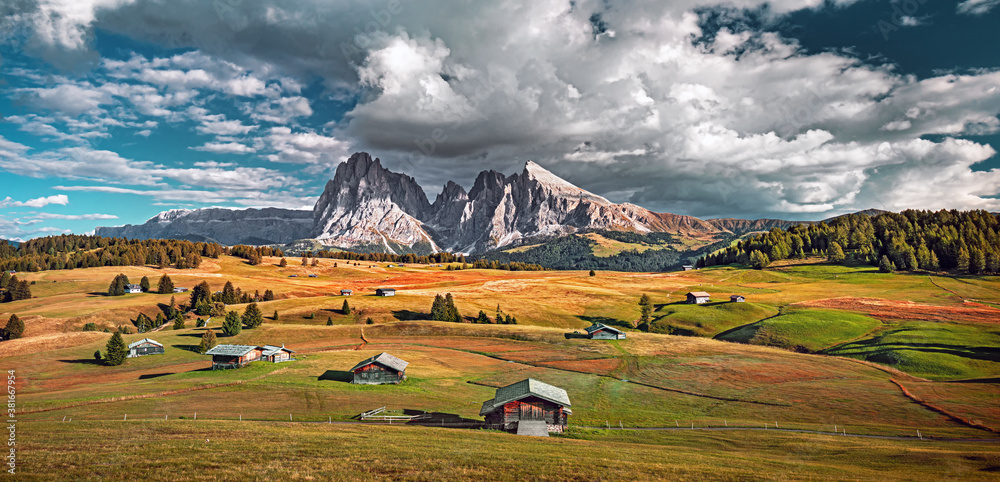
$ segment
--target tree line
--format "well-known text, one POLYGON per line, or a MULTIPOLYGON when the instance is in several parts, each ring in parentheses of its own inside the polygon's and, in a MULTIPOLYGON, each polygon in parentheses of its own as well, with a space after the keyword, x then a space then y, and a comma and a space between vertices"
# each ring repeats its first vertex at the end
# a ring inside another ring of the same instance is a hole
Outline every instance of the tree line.
POLYGON ((12 275, 9 271, 4 271, 0 276, 0 302, 9 302, 27 299, 31 299, 32 295, 30 288, 30 283, 26 280, 19 280, 16 275, 12 275))
POLYGON ((799 258, 809 255, 820 255, 837 264, 865 264, 879 267, 883 271, 903 270, 954 271, 963 274, 977 274, 1000 273, 1000 218, 995 214, 980 210, 970 211, 942 210, 937 211, 907 210, 900 213, 883 213, 873 216, 857 214, 838 217, 827 223, 803 224, 784 229, 775 228, 770 231, 739 242, 725 249, 698 259, 697 267, 741 263, 760 269, 777 260, 799 258))
POLYGON ((109 266, 139 266, 152 265, 164 268, 171 266, 182 269, 199 267, 204 257, 217 258, 226 251, 223 247, 215 243, 194 242, 183 240, 134 240, 82 235, 60 235, 28 240, 15 248, 6 241, 0 241, 0 270, 28 271, 57 270, 109 266))

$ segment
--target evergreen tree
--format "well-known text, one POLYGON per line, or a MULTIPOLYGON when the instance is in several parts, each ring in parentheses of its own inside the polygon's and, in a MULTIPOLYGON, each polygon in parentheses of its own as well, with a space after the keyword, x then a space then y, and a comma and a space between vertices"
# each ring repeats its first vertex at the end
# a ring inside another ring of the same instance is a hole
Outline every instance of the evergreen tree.
POLYGON ((594 270, 590 270, 589 275, 591 277, 592 277, 596 276, 596 272, 594 270))
POLYGON ((0 289, 6 289, 10 286, 11 280, 11 275, 8 271, 4 271, 0 276, 0 289))
POLYGON ((5 326, 6 339, 17 339, 22 337, 25 329, 25 326, 22 320, 15 314, 11 314, 10 318, 8 319, 6 327, 5 326))
POLYGON ((445 298, 446 310, 446 321, 455 322, 461 322, 462 318, 455 305, 454 300, 451 293, 447 293, 445 298))
POLYGON ((328 326, 332 326, 333 324, 332 318, 328 316, 327 325, 328 326))
POLYGON ((768 256, 759 250, 755 250, 751 252, 749 259, 751 268, 760 270, 766 267, 770 264, 770 260, 768 256))
POLYGON ((312 267, 316 267, 320 264, 319 263, 317 258, 313 258, 311 265, 312 267))
POLYGON ((249 329, 257 328, 262 325, 264 318, 262 313, 256 303, 252 303, 247 306, 241 318, 242 323, 249 329))
POLYGON ((214 302, 209 306, 211 306, 210 313, 208 313, 212 316, 225 316, 226 312, 225 304, 221 302, 214 302))
POLYGON ((100 350, 96 350, 93 355, 95 360, 98 362, 99 362, 102 360, 102 356, 100 350))
POLYGON ((481 324, 489 324, 490 322, 489 318, 488 317, 484 311, 480 310, 479 314, 476 320, 476 323, 481 324))
POLYGON ((185 319, 181 313, 176 313, 178 314, 174 318, 173 330, 181 330, 185 328, 185 319))
POLYGON ((199 344, 197 349, 199 354, 203 354, 212 348, 217 345, 216 335, 212 329, 207 329, 204 333, 199 344))
POLYGON ((287 262, 285 258, 282 258, 279 263, 279 267, 285 267, 287 266, 287 262))
POLYGON ((827 251, 828 261, 832 263, 842 263, 845 259, 845 254, 842 248, 839 243, 832 242, 829 247, 827 251))
POLYGON ((106 365, 113 366, 121 365, 125 362, 128 352, 128 348, 123 339, 120 332, 116 331, 109 340, 106 345, 105 354, 103 358, 106 365))
POLYGON ((447 316, 445 301, 444 297, 437 293, 433 302, 430 314, 431 316, 431 320, 440 321, 447 321, 445 317, 447 316))
POLYGON ((651 301, 648 295, 644 293, 641 297, 639 301, 640 311, 640 317, 638 322, 638 326, 648 326, 653 309, 651 301))
POLYGON ((301 265, 303 266, 307 266, 308 264, 308 262, 307 257, 303 253, 301 260, 301 265))
POLYGON ((498 324, 503 324, 504 322, 503 317, 500 306, 499 304, 497 305, 495 323, 498 324))
POLYGON ((278 321, 279 317, 278 311, 276 310, 275 310, 272 317, 273 321, 278 321))
POLYGON ((370 317, 369 316, 366 320, 366 324, 369 325, 370 325, 374 324, 374 320, 370 317))
POLYGON ((881 259, 879 264, 879 268, 880 272, 887 273, 892 273, 896 269, 895 265, 891 262, 887 256, 883 255, 881 259))
POLYGON ((918 269, 919 265, 916 255, 912 249, 909 249, 905 257, 906 259, 907 271, 915 271, 918 269))
POLYGON ((343 303, 343 305, 341 309, 341 313, 344 315, 348 315, 351 313, 351 309, 347 300, 345 299, 343 303))
POLYGON ((143 276, 140 281, 140 287, 143 293, 144 292, 149 292, 150 288, 150 282, 148 278, 149 277, 143 276))
POLYGON ((940 270, 940 266, 938 258, 936 254, 932 251, 930 254, 930 261, 927 269, 932 271, 936 271, 940 270))
POLYGON ((157 328, 161 326, 166 323, 166 321, 162 313, 163 312, 158 312, 155 321, 154 328, 157 328))
POLYGON ((168 316, 172 318, 177 316, 176 315, 180 312, 179 311, 176 305, 176 300, 174 296, 172 296, 170 300, 169 306, 168 309, 168 316))
POLYGON ((221 298, 221 302, 228 305, 231 304, 236 304, 239 300, 237 299, 235 290, 233 284, 227 280, 222 291, 221 298))
POLYGON ((970 256, 968 252, 963 248, 961 248, 956 259, 956 270, 961 273, 965 273, 969 271, 970 260, 970 256))
MULTIPOLYGON (((163 274, 158 282, 157 292, 162 294, 173 293, 174 285, 170 277, 165 274, 163 274)), ((197 303, 192 303, 191 306, 193 306, 197 303)))
POLYGON ((515 317, 508 315, 507 318, 507 324, 516 325, 517 323, 516 317, 515 317))
POLYGON ((222 325, 222 331, 224 335, 231 336, 239 335, 242 329, 242 325, 239 314, 235 311, 231 311, 226 314, 225 319, 222 325))
POLYGON ((206 281, 203 281, 198 284, 192 289, 190 297, 190 306, 196 306, 200 303, 205 302, 209 303, 213 302, 211 289, 206 281))
POLYGON ((968 273, 973 275, 981 273, 985 268, 985 258, 983 252, 977 248, 972 248, 970 251, 968 273))
POLYGON ((274 294, 270 289, 266 289, 264 294, 262 298, 262 301, 273 301, 275 298, 274 294))
POLYGON ((128 277, 123 274, 118 274, 111 283, 108 290, 108 296, 123 296, 126 292, 126 288, 129 283, 128 277))

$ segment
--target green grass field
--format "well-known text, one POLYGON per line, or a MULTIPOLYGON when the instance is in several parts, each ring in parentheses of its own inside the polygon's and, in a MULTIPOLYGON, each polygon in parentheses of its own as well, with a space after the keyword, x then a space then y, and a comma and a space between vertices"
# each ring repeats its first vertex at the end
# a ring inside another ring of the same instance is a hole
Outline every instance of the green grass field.
POLYGON ((158 473, 193 477, 392 478, 588 479, 735 478, 870 478, 889 470, 888 478, 991 478, 998 469, 998 443, 944 441, 951 438, 997 439, 1000 428, 1000 334, 992 303, 1000 303, 1000 281, 994 278, 883 274, 868 269, 790 263, 759 272, 725 267, 678 273, 550 272, 450 271, 422 264, 390 269, 381 264, 323 260, 317 269, 271 259, 256 267, 226 256, 189 271, 168 270, 176 285, 189 287, 205 279, 215 291, 228 280, 247 291, 272 289, 280 299, 260 304, 266 323, 219 343, 284 344, 296 351, 296 361, 279 364, 259 362, 241 370, 211 371, 209 357, 192 352, 204 331, 189 317, 186 329, 125 335, 126 343, 149 336, 165 345, 167 354, 130 359, 118 368, 95 363, 93 352, 104 349, 109 333, 80 331, 85 322, 107 327, 127 324, 140 311, 153 316, 169 303, 171 295, 144 294, 110 298, 102 294, 116 273, 157 280, 163 270, 135 267, 28 273, 35 298, 1 305, 0 321, 16 312, 27 324, 26 338, 0 343, 0 368, 16 371, 23 474, 41 478, 133 478, 158 473), (379 427, 337 424, 372 408, 442 412, 477 420, 480 406, 499 386, 531 377, 565 388, 574 404, 569 434, 547 440, 525 439, 497 432, 425 427, 379 427), (385 350, 410 362, 407 382, 397 386, 356 386, 345 382, 354 363, 385 350), (451 292, 462 314, 505 312, 517 316, 518 326, 431 322, 426 319, 434 295, 451 292), (647 292, 655 303, 652 334, 629 329, 626 340, 602 341, 567 336, 597 321, 628 328, 638 317, 638 297, 647 292), (748 297, 748 303, 682 304, 687 291, 709 291, 717 301, 737 292, 748 297), (776 425, 788 429, 908 438, 887 440, 773 431, 776 425), (618 424, 623 427, 670 428, 674 431, 613 431, 584 429, 618 424), (340 314, 340 288, 353 288, 351 315, 340 314), (764 428, 770 431, 675 431, 691 425, 697 428, 764 428), (252 444, 263 454, 248 463, 232 463, 252 444), (388 299, 371 295, 376 287, 395 287, 400 293, 388 299), (379 449, 356 453, 343 448, 371 442, 379 449), (914 440, 918 430, 929 441, 914 440))

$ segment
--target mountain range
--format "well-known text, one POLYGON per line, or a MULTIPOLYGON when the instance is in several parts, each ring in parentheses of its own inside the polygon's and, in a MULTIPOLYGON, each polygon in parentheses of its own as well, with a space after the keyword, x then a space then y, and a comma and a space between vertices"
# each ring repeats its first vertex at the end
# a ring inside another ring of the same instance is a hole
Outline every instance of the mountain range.
POLYGON ((360 151, 338 166, 312 211, 273 208, 237 210, 215 208, 164 211, 141 225, 96 228, 95 235, 139 239, 168 238, 218 242, 222 244, 285 244, 308 238, 323 246, 356 251, 422 254, 439 251, 480 253, 591 230, 632 232, 637 234, 669 233, 689 241, 687 247, 710 244, 721 239, 774 228, 785 228, 801 222, 769 219, 749 220, 727 218, 704 220, 690 216, 655 212, 630 203, 617 204, 574 185, 529 160, 522 171, 508 176, 493 170, 480 172, 469 191, 449 180, 432 203, 413 177, 385 169, 379 159, 360 151))

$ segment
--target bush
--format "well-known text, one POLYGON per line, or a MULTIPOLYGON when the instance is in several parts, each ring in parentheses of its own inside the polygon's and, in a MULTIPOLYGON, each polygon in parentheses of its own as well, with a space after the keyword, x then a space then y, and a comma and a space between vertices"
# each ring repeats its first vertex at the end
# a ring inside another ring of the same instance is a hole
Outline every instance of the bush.
POLYGON ((91 322, 87 322, 83 327, 83 331, 99 331, 97 326, 96 323, 91 322))
POLYGON ((102 360, 102 356, 100 350, 96 350, 93 355, 96 361, 100 361, 102 360))
POLYGON ((367 318, 365 323, 368 325, 370 325, 374 324, 374 321, 371 317, 367 318))

